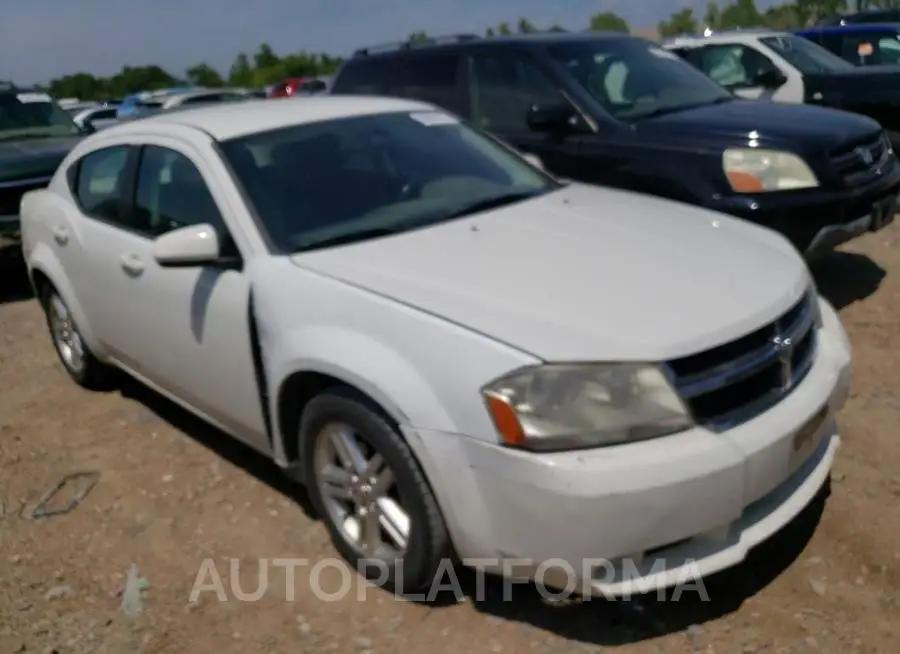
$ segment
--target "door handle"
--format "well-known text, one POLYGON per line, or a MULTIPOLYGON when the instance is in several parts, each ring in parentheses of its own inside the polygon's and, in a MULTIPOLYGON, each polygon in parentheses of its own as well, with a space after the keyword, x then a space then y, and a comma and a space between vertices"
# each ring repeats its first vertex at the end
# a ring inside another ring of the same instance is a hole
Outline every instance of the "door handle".
POLYGON ((51 228, 51 231, 54 239, 57 243, 61 245, 65 245, 69 240, 69 236, 68 229, 64 226, 59 225, 51 228))
POLYGON ((138 254, 124 254, 120 259, 121 266, 125 271, 131 275, 136 276, 140 275, 144 269, 144 263, 138 254))

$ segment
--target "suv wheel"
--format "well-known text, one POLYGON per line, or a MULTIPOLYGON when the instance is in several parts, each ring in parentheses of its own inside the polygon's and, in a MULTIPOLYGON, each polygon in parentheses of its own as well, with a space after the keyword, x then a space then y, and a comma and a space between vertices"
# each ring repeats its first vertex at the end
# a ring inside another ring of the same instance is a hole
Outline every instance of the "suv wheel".
POLYGON ((434 496, 408 446, 379 410, 360 395, 336 388, 312 399, 303 411, 300 439, 311 499, 319 515, 325 522, 336 548, 357 571, 367 577, 378 574, 378 584, 400 594, 421 591, 433 582, 442 561, 449 551, 449 538, 434 496))

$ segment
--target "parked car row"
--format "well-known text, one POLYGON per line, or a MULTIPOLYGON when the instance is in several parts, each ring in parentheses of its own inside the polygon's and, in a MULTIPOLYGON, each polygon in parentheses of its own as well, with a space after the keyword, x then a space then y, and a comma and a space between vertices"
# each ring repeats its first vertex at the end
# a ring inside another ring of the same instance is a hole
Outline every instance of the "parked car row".
MULTIPOLYGON (((355 52, 338 73, 331 92, 291 101, 220 103, 177 114, 167 111, 92 134, 73 146, 45 187, 21 199, 22 251, 59 357, 74 382, 101 388, 116 367, 265 454, 306 486, 341 555, 394 589, 411 592, 431 583, 448 556, 506 574, 509 558, 528 563, 515 572, 533 575, 547 559, 563 561, 575 572, 578 593, 613 595, 664 587, 735 565, 812 502, 828 477, 840 440, 834 416, 848 396, 851 348, 835 310, 818 295, 805 260, 863 231, 880 229, 893 218, 900 168, 884 130, 873 118, 816 105, 741 99, 670 49, 625 35, 559 34, 484 39, 466 36, 355 52)), ((570 589, 573 580, 557 567, 543 582, 570 589)))
MULTIPOLYGON (((551 173, 566 178, 648 193, 740 217, 778 230, 811 259, 866 231, 880 229, 893 220, 900 183, 900 171, 889 135, 870 117, 822 107, 829 104, 868 110, 872 92, 840 100, 832 93, 848 88, 864 90, 852 80, 868 75, 802 38, 789 35, 744 31, 673 41, 661 47, 631 36, 582 34, 490 39, 463 36, 432 44, 358 51, 345 64, 335 79, 332 93, 393 95, 430 101, 462 116, 521 151, 538 156, 551 173), (746 98, 782 100, 763 90, 774 85, 785 95, 784 103, 741 101, 746 98), (813 64, 821 60, 851 72, 827 72, 813 64)), ((892 112, 885 118, 891 126, 900 113, 892 112)), ((882 76, 900 82, 900 72, 882 76)))

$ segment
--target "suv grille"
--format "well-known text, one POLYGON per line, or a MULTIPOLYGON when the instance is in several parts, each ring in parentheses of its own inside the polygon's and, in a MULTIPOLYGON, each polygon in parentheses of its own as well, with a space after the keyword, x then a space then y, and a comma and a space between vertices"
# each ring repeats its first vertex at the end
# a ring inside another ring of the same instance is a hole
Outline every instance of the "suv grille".
POLYGON ((34 178, 4 182, 0 182, 0 216, 16 215, 19 213, 21 198, 26 192, 46 187, 51 180, 50 176, 45 178, 34 178))
POLYGON ((677 390, 691 411, 697 423, 717 431, 731 428, 760 414, 783 399, 807 374, 815 358, 817 299, 813 292, 807 292, 797 304, 775 321, 744 337, 709 350, 668 362, 668 369, 677 390))
POLYGON ((831 152, 829 156, 831 164, 846 185, 851 186, 867 183, 876 177, 891 155, 890 143, 883 131, 852 143, 831 152))

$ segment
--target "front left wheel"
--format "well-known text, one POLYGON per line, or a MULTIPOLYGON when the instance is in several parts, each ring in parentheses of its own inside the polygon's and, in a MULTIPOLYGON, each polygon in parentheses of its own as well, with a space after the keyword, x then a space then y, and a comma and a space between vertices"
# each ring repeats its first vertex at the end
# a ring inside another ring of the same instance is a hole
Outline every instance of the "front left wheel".
POLYGON ((83 339, 69 307, 55 289, 48 286, 42 294, 42 302, 53 344, 66 371, 74 381, 85 388, 98 389, 104 387, 109 377, 109 369, 94 356, 83 339))
POLYGON ((300 440, 311 500, 329 530, 334 545, 345 559, 361 574, 371 579, 377 574, 377 584, 399 594, 420 592, 434 582, 443 559, 449 561, 449 537, 435 498, 415 457, 395 428, 375 406, 364 397, 345 389, 334 389, 313 398, 304 409, 300 431, 300 440))

